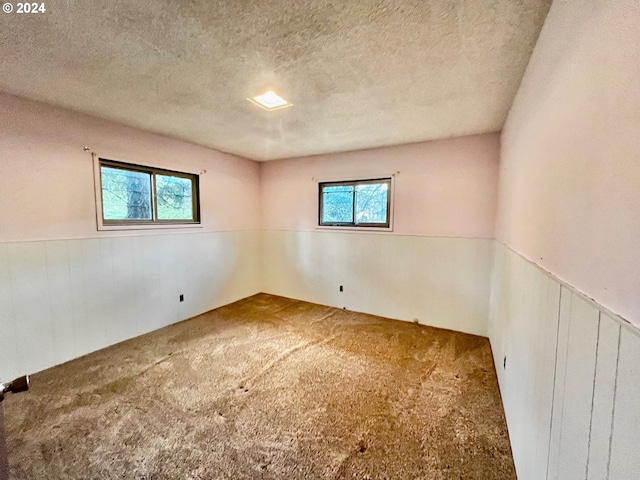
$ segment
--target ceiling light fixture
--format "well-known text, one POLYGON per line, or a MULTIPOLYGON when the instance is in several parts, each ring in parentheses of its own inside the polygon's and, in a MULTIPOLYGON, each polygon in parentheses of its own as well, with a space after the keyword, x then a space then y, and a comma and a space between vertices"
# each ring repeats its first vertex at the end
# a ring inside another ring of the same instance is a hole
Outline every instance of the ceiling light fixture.
POLYGON ((246 99, 249 101, 269 111, 275 110, 292 106, 288 101, 282 98, 272 91, 269 91, 261 95, 246 99))

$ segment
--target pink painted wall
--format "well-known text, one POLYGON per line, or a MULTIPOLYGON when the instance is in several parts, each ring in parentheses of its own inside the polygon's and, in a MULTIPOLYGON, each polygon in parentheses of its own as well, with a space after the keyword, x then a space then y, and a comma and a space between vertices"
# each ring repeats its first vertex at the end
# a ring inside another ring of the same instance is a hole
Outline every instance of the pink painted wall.
POLYGON ((497 197, 499 134, 485 134, 445 140, 352 152, 262 163, 262 225, 264 229, 281 230, 315 230, 317 225, 317 185, 314 180, 367 178, 399 172, 395 181, 394 233, 413 235, 493 238, 497 197))
POLYGON ((497 238, 621 316, 640 327, 640 9, 636 0, 588 2, 566 0, 553 3, 503 132, 497 238))
POLYGON ((200 179, 202 226, 198 231, 242 230, 259 228, 260 165, 255 162, 102 120, 0 93, 0 242, 53 239, 167 233, 182 230, 154 230, 126 232, 98 232, 96 225, 93 167, 90 154, 83 152, 83 146, 89 146, 100 156, 116 160, 196 173, 208 170, 200 179))

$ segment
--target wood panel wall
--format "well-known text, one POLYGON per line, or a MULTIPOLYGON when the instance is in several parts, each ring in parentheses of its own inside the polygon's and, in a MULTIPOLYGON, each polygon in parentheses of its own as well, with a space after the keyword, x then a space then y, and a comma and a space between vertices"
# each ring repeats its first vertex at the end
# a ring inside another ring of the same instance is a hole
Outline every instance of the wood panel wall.
POLYGON ((640 475, 640 369, 640 334, 635 328, 545 272, 515 252, 496 241, 494 248, 493 284, 491 299, 489 332, 504 405, 519 480, 633 480, 640 475))

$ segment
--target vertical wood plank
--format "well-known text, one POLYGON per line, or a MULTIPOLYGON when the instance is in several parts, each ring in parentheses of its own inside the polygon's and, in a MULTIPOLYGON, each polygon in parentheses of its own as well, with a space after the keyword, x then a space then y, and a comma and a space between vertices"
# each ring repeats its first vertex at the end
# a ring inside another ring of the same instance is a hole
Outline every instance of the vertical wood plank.
POLYGON ((161 320, 159 328, 179 321, 179 304, 178 300, 179 296, 177 281, 175 274, 175 241, 172 235, 161 235, 156 237, 157 243, 157 258, 160 275, 160 294, 158 299, 162 307, 161 320))
POLYGON ((107 323, 106 328, 108 343, 112 344, 135 336, 139 330, 137 325, 139 321, 135 305, 142 300, 134 297, 135 289, 135 279, 133 255, 134 238, 126 236, 113 238, 106 242, 101 242, 101 248, 103 260, 103 267, 110 276, 110 291, 105 292, 105 300, 111 304, 110 319, 105 319, 107 323))
POLYGON ((618 365, 611 444, 611 453, 608 480, 637 480, 640 474, 640 338, 627 327, 621 329, 618 365))
POLYGON ((522 332, 523 342, 522 377, 525 381, 521 393, 522 422, 524 426, 521 441, 521 448, 524 453, 522 464, 526 473, 524 478, 534 478, 532 474, 535 460, 535 450, 530 446, 537 444, 537 417, 538 413, 534 408, 539 386, 539 357, 537 349, 537 340, 540 335, 541 324, 539 316, 542 299, 542 285, 540 281, 539 271, 527 262, 523 260, 523 300, 521 314, 523 323, 527 326, 522 332))
POLYGON ((536 400, 534 407, 536 414, 536 443, 533 455, 534 461, 532 465, 531 479, 546 479, 549 449, 555 366, 555 355, 557 347, 558 323, 561 286, 539 270, 538 272, 542 285, 540 312, 540 316, 537 320, 541 326, 540 333, 537 339, 537 348, 536 355, 538 356, 536 386, 536 400))
POLYGON ((77 346, 73 309, 72 290, 69 265, 69 259, 66 241, 45 241, 47 279, 50 297, 51 315, 51 320, 53 327, 53 336, 55 363, 62 363, 78 356, 79 352, 77 346))
POLYGON ((141 249, 141 257, 143 268, 138 273, 143 276, 143 281, 146 287, 146 295, 145 295, 148 314, 147 318, 149 322, 147 325, 147 331, 151 331, 159 328, 167 324, 171 314, 165 311, 166 293, 163 288, 164 278, 168 272, 164 271, 160 256, 161 237, 155 236, 143 236, 139 238, 141 249))
POLYGON ((141 313, 139 329, 139 333, 147 332, 153 330, 155 326, 153 315, 154 315, 153 296, 157 288, 156 271, 157 266, 153 258, 153 252, 149 250, 148 236, 133 237, 134 266, 135 284, 135 293, 141 313))
POLYGON ((588 446, 595 371, 599 316, 599 310, 591 304, 577 295, 571 294, 571 307, 570 324, 567 351, 566 371, 564 381, 564 403, 559 450, 559 458, 558 479, 577 479, 586 477, 588 456, 588 446))
POLYGON ((82 344, 86 353, 100 349, 107 345, 106 325, 103 320, 105 317, 103 297, 107 287, 107 283, 103 275, 102 264, 102 255, 99 239, 88 239, 79 242, 82 253, 82 281, 85 297, 86 314, 79 326, 79 333, 82 344))
POLYGON ((589 444, 589 452, 587 474, 587 480, 602 480, 607 478, 607 467, 609 459, 610 443, 613 415, 613 408, 620 328, 619 324, 601 312, 598 342, 596 370, 595 375, 589 444))
POLYGON ((43 241, 8 244, 8 251, 12 288, 18 358, 26 373, 32 373, 46 368, 55 364, 55 360, 47 278, 46 257, 43 241))
POLYGON ((131 237, 131 257, 133 276, 133 295, 136 300, 134 308, 136 336, 144 333, 150 331, 149 306, 149 291, 150 289, 145 277, 145 272, 146 266, 144 262, 143 248, 140 236, 131 237))
POLYGON ((74 329, 74 337, 77 355, 82 355, 91 351, 91 345, 88 340, 89 336, 88 317, 86 301, 86 292, 84 266, 84 254, 82 246, 83 240, 66 240, 71 294, 71 305, 74 329))
POLYGON ((18 356, 17 347, 17 341, 15 327, 15 317, 13 305, 12 290, 9 261, 7 252, 8 248, 6 244, 0 244, 0 335, 0 381, 4 380, 6 381, 18 376, 23 369, 22 365, 18 356))
POLYGON ((535 373, 532 368, 531 362, 532 358, 532 337, 536 334, 535 329, 537 325, 532 316, 532 307, 538 299, 532 267, 524 259, 520 258, 514 263, 515 283, 517 287, 513 305, 513 335, 510 341, 511 347, 507 360, 507 369, 508 377, 512 383, 511 414, 515 424, 513 430, 514 460, 519 478, 529 480, 532 460, 532 454, 531 443, 535 444, 535 432, 533 428, 536 422, 532 421, 532 395, 535 373))
POLYGON ((98 302, 101 306, 99 314, 96 319, 98 324, 103 326, 106 342, 105 346, 114 344, 127 337, 127 331, 131 328, 127 325, 126 318, 126 299, 122 296, 118 295, 118 285, 116 284, 114 268, 114 261, 117 255, 117 251, 116 244, 120 239, 116 237, 112 238, 101 238, 99 241, 99 249, 98 266, 100 279, 93 280, 100 284, 99 298, 98 302))
POLYGON ((507 330, 505 323, 505 307, 508 296, 505 279, 507 270, 506 263, 506 250, 503 245, 498 242, 493 242, 492 257, 491 290, 489 314, 489 336, 501 394, 504 395, 504 391, 506 387, 503 374, 502 361, 507 330))
MULTIPOLYGON (((191 317, 190 312, 194 310, 195 300, 192 288, 196 287, 192 283, 190 278, 202 280, 204 271, 210 264, 209 256, 207 250, 213 250, 214 242, 210 242, 209 249, 206 248, 203 241, 204 236, 197 233, 182 235, 171 235, 173 253, 169 268, 173 271, 175 286, 175 295, 174 299, 177 310, 177 318, 181 320, 191 317), (178 301, 181 294, 185 296, 183 302, 178 301)), ((206 292, 203 291, 203 297, 207 297, 206 292)), ((226 232, 221 232, 222 237, 226 232)))
POLYGON ((571 300, 572 294, 570 290, 562 285, 560 297, 560 307, 557 348, 556 353, 556 362, 552 413, 552 421, 549 450, 548 469, 547 480, 560 480, 558 475, 560 460, 560 448, 563 416, 564 412, 564 407, 565 379, 567 367, 569 330, 571 315, 571 300))

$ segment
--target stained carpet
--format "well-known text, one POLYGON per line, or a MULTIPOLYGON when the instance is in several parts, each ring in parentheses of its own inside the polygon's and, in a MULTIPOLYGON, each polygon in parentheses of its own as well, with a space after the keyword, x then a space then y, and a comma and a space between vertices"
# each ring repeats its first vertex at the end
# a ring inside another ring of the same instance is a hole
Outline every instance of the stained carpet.
POLYGON ((13 396, 4 402, 11 477, 18 479, 397 479, 516 479, 489 343, 485 338, 260 294, 33 375, 31 391, 13 396))

